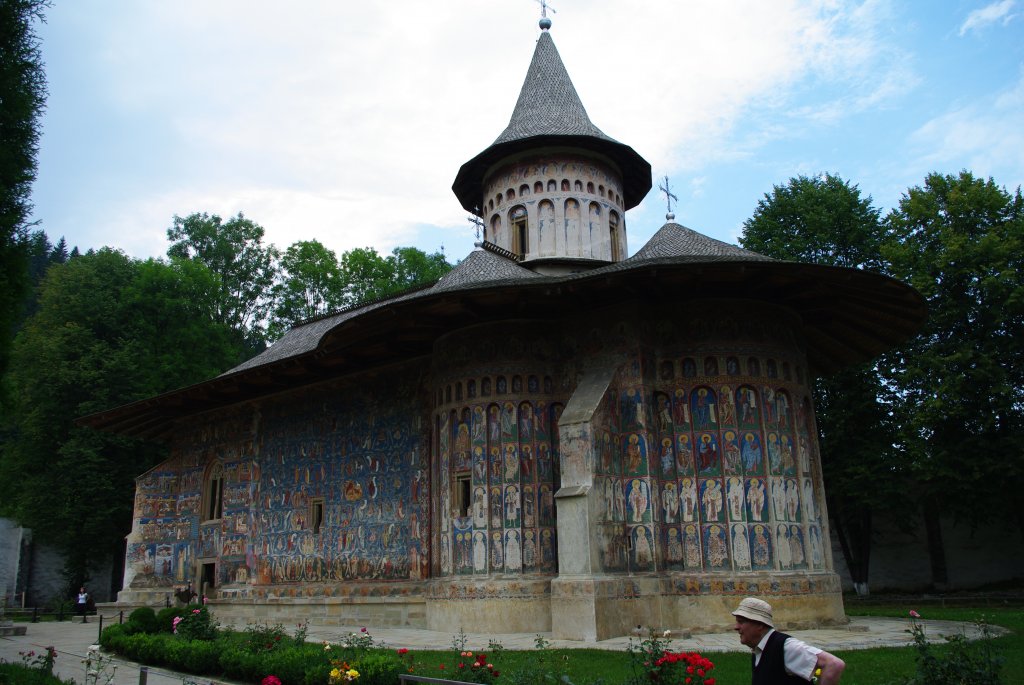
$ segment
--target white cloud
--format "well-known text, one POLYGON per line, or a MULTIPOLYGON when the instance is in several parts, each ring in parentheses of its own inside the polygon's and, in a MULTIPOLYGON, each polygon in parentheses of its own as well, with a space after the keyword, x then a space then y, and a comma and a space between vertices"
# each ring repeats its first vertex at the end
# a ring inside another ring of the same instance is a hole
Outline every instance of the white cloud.
MULTIPOLYGON (((465 214, 449 188, 461 164, 486 147, 505 127, 522 83, 538 31, 535 17, 517 3, 391 1, 386 3, 307 2, 287 10, 268 0, 183 0, 173 3, 122 3, 111 0, 84 0, 53 7, 50 22, 67 26, 62 45, 49 45, 48 66, 60 70, 62 58, 88 69, 89 95, 102 101, 105 115, 92 126, 125 126, 121 138, 160 162, 160 177, 132 180, 133 194, 123 192, 125 169, 96 166, 82 182, 93 186, 79 194, 90 206, 37 205, 37 211, 55 234, 81 232, 83 216, 105 217, 82 246, 128 245, 164 247, 163 233, 173 213, 246 211, 279 247, 316 235, 333 250, 372 244, 384 251, 415 238, 415 226, 429 225, 466 232, 465 214), (140 231, 152 231, 153 239, 141 240, 140 231)), ((740 2, 655 0, 628 5, 612 0, 562 0, 554 17, 553 38, 595 125, 633 147, 653 164, 655 176, 750 156, 768 142, 798 134, 802 126, 831 126, 858 109, 881 106, 915 83, 896 50, 885 46, 878 33, 890 10, 883 0, 747 0, 740 2), (794 102, 809 95, 813 104, 796 108, 794 102)))
POLYGON ((1014 187, 1024 182, 1020 172, 1024 167, 1024 129, 1019 125, 1024 119, 1024 70, 1013 85, 984 99, 951 110, 926 122, 911 137, 912 148, 918 156, 918 161, 912 165, 945 173, 955 173, 962 169, 968 169, 980 176, 992 176, 998 183, 1014 187))
POLYGON ((1015 4, 1015 0, 1001 0, 974 11, 970 13, 960 28, 958 35, 962 36, 971 31, 979 31, 994 23, 1002 21, 1004 25, 1013 19, 1016 15, 1010 13, 1015 4))

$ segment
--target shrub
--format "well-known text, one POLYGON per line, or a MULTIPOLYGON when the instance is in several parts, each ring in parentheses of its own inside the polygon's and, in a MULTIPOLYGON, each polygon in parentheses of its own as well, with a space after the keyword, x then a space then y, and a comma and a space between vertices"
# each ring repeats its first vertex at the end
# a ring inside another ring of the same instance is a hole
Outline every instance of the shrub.
POLYGON ((218 642, 193 640, 188 642, 182 658, 175 661, 173 665, 177 668, 196 674, 210 674, 219 672, 219 665, 221 646, 218 642))
POLYGON ((173 632, 179 637, 186 640, 199 640, 212 641, 217 637, 217 624, 210 614, 208 608, 204 605, 189 605, 184 615, 180 620, 176 619, 172 620, 173 632))
POLYGON ((99 643, 103 649, 120 653, 129 634, 126 629, 125 625, 115 624, 103 629, 101 634, 99 643))
POLYGON ((156 620, 158 631, 162 633, 172 633, 174 624, 172 619, 179 618, 184 618, 187 612, 185 608, 172 606, 160 610, 156 616, 156 620))
POLYGON ((74 685, 73 681, 62 680, 37 668, 32 668, 21 664, 7 663, 0 661, 0 683, 8 683, 22 685, 74 685))
POLYGON ((262 656, 236 647, 228 647, 221 650, 219 657, 219 667, 227 677, 248 682, 257 682, 265 675, 262 656))
POLYGON ((944 654, 933 650, 925 635, 924 628, 918 621, 920 615, 915 611, 910 611, 911 633, 918 653, 916 674, 903 682, 907 685, 959 685, 963 683, 976 683, 997 684, 1001 682, 999 674, 1003 661, 1002 656, 996 653, 993 646, 991 629, 983 620, 978 623, 982 636, 974 645, 963 635, 945 636, 949 646, 944 654))
POLYGON ((156 615, 153 609, 149 607, 140 607, 131 612, 128 619, 128 623, 133 625, 135 628, 133 632, 156 633, 159 629, 156 615))
POLYGON ((258 653, 275 650, 292 643, 287 636, 281 624, 270 625, 259 623, 246 625, 245 634, 245 648, 252 653, 258 653))

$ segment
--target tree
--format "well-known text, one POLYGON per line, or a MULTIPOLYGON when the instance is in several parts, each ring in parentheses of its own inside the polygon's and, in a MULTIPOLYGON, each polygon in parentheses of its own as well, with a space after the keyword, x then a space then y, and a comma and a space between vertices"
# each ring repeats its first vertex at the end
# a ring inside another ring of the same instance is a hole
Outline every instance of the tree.
POLYGON ((1016 521, 1018 530, 1024 530, 1024 517, 1018 504, 1024 481, 1024 462, 1020 438, 1024 424, 1024 366, 1021 362, 1024 337, 1024 204, 1019 187, 1014 193, 964 171, 957 175, 929 174, 923 187, 910 188, 886 220, 893 234, 883 253, 892 262, 892 274, 916 287, 928 300, 930 317, 921 335, 907 345, 895 376, 899 389, 897 410, 902 432, 921 492, 934 582, 939 585, 948 581, 939 520, 940 512, 975 525, 998 519, 1016 521))
POLYGON ((280 261, 281 281, 273 287, 273 310, 268 331, 269 338, 274 341, 299 321, 311 318, 341 307, 345 301, 345 290, 340 266, 334 252, 328 249, 317 240, 294 242, 283 254, 280 261))
POLYGON ((6 0, 0 4, 0 375, 7 368, 11 341, 28 288, 28 250, 27 241, 28 219, 31 212, 30 193, 36 175, 40 117, 45 106, 46 84, 39 43, 33 28, 33 21, 44 21, 44 11, 49 5, 48 0, 6 0))
POLYGON ((264 329, 271 306, 271 290, 277 274, 276 262, 280 254, 273 245, 263 246, 264 229, 241 213, 225 222, 217 215, 194 213, 184 218, 175 215, 172 228, 167 230, 167 238, 173 243, 167 252, 169 257, 196 261, 204 265, 219 278, 213 321, 229 325, 244 343, 250 355, 264 349, 266 341, 264 329))
POLYGON ((135 478, 163 458, 163 450, 125 437, 105 434, 74 425, 75 418, 203 380, 226 369, 235 358, 229 326, 213 322, 215 277, 203 265, 185 260, 171 263, 136 261, 106 247, 49 268, 41 286, 38 311, 26 323, 16 339, 9 378, 16 403, 6 421, 10 433, 0 452, 0 507, 44 540, 65 551, 68 585, 76 588, 99 562, 120 556, 122 540, 130 529, 135 478))
POLYGON ((442 253, 428 254, 414 247, 398 247, 386 258, 381 257, 373 248, 357 248, 342 254, 341 261, 342 276, 346 284, 346 304, 355 304, 392 295, 411 288, 436 281, 452 268, 442 253))
MULTIPOLYGON (((829 513, 857 591, 867 594, 874 516, 903 508, 900 452, 895 444, 895 427, 885 398, 885 386, 878 364, 869 362, 814 381, 814 395, 829 513)), ((883 268, 881 249, 885 235, 878 210, 872 206, 870 197, 862 198, 858 187, 830 174, 819 177, 796 176, 783 186, 777 186, 759 202, 751 219, 746 221, 740 243, 744 247, 775 258, 875 270, 883 268)))

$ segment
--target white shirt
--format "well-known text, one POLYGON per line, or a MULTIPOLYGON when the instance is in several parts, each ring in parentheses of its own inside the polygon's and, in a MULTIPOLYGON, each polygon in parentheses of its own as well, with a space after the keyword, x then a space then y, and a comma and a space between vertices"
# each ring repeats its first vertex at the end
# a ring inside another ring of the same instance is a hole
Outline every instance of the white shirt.
MULTIPOLYGON (((784 667, 787 673, 810 681, 817 666, 817 655, 821 653, 821 649, 811 646, 793 637, 788 637, 783 645, 784 659, 784 667)), ((761 655, 770 636, 775 630, 771 629, 763 637, 753 651, 755 667, 759 663, 761 655)))

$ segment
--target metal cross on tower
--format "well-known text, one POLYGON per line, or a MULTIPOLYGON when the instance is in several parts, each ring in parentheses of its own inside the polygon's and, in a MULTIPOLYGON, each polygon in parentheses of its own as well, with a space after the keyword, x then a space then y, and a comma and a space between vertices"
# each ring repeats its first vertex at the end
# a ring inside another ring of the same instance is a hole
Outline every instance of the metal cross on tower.
POLYGON ((672 201, 674 200, 678 202, 677 196, 670 191, 669 180, 667 176, 665 176, 663 185, 659 185, 659 190, 666 195, 667 209, 666 219, 670 221, 676 217, 672 211, 672 201))
POLYGON ((541 5, 542 9, 542 18, 547 18, 547 10, 549 10, 553 13, 557 13, 555 9, 548 4, 547 0, 534 0, 541 5))
POLYGON ((467 217, 467 220, 475 226, 475 231, 476 241, 479 242, 480 240, 480 233, 485 224, 481 218, 475 215, 471 215, 467 217))

